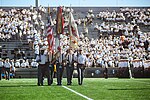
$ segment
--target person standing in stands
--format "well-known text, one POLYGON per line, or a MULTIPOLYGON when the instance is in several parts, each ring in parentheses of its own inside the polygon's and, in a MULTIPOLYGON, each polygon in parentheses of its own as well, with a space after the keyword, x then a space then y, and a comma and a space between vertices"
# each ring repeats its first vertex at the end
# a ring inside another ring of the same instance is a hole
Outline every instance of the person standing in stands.
POLYGON ((4 65, 3 61, 0 57, 0 81, 1 79, 1 75, 2 69, 4 65))
POLYGON ((5 71, 6 79, 7 80, 11 79, 10 78, 10 71, 11 65, 8 58, 7 58, 4 64, 5 71))
POLYGON ((150 43, 149 43, 148 39, 145 39, 144 43, 144 47, 146 51, 147 51, 150 43))
POLYGON ((20 60, 16 60, 15 65, 16 68, 20 68, 21 64, 20 65, 20 60))
POLYGON ((38 71, 38 86, 43 85, 43 81, 45 79, 43 79, 45 75, 47 77, 48 85, 51 85, 50 78, 49 68, 48 63, 48 58, 46 50, 45 50, 42 48, 41 48, 39 56, 36 57, 36 61, 39 62, 38 71))
POLYGON ((66 69, 67 81, 67 85, 71 85, 72 83, 72 78, 74 67, 74 57, 73 53, 71 49, 68 49, 66 56, 67 60, 66 69))
POLYGON ((78 73, 78 84, 81 85, 83 84, 83 80, 85 67, 86 65, 87 59, 86 55, 84 55, 82 50, 79 50, 78 59, 77 71, 78 73))
POLYGON ((11 65, 11 70, 10 70, 12 74, 12 78, 14 78, 15 74, 15 68, 14 59, 11 59, 11 63, 10 61, 11 65))

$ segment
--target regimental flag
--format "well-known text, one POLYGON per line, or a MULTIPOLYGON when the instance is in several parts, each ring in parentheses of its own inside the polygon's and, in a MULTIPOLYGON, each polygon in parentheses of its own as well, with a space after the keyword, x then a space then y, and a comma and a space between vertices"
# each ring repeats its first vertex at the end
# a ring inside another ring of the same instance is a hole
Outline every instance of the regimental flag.
POLYGON ((56 31, 57 35, 63 34, 64 30, 64 18, 62 14, 62 7, 58 7, 57 10, 57 18, 56 22, 57 20, 56 25, 56 31))
POLYGON ((70 47, 73 48, 77 48, 78 46, 78 41, 79 37, 77 25, 75 22, 74 18, 72 13, 70 11, 69 16, 69 25, 67 26, 69 26, 68 30, 69 28, 70 40, 70 47))
POLYGON ((54 36, 53 27, 51 26, 52 24, 50 20, 51 20, 51 15, 48 20, 47 29, 47 38, 49 49, 50 52, 54 52, 54 44, 55 40, 54 36))

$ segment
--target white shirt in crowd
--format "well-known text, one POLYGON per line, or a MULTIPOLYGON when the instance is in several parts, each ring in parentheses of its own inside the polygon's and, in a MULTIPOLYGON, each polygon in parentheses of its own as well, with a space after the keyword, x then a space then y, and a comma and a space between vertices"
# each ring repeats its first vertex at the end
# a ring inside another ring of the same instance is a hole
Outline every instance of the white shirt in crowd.
POLYGON ((21 67, 24 68, 26 67, 26 62, 24 60, 22 64, 21 62, 21 67))
POLYGON ((36 45, 35 48, 35 54, 39 54, 39 45, 36 45))
POLYGON ((145 61, 143 65, 144 65, 144 68, 149 68, 150 66, 150 61, 145 61))
POLYGON ((139 60, 140 61, 132 62, 134 68, 135 67, 142 67, 142 62, 139 60))
POLYGON ((37 68, 39 64, 35 61, 33 61, 32 60, 31 65, 33 68, 37 68))
POLYGON ((26 60, 25 64, 26 62, 26 67, 30 68, 28 67, 30 67, 28 60, 26 60))
POLYGON ((119 61, 118 67, 128 67, 128 61, 119 61))
POLYGON ((20 63, 21 62, 17 61, 16 60, 15 67, 19 67, 18 68, 20 67, 20 63))
POLYGON ((113 62, 111 59, 109 62, 108 60, 108 64, 112 67, 114 67, 113 62))
POLYGON ((3 61, 0 61, 0 67, 3 67, 4 65, 3 61))
POLYGON ((4 65, 5 68, 10 68, 11 66, 12 65, 8 62, 5 62, 4 65))

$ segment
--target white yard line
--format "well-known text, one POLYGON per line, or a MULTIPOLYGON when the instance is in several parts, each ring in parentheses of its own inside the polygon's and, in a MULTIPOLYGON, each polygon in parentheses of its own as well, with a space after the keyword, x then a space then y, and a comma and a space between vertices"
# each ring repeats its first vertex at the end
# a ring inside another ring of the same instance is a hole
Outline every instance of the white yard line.
POLYGON ((64 88, 80 96, 88 100, 94 100, 78 92, 76 92, 76 91, 69 88, 65 86, 61 86, 64 88))
MULTIPOLYGON (((93 100, 93 99, 86 96, 74 90, 69 88, 66 86, 61 86, 64 88, 80 96, 88 100, 93 100)), ((57 84, 56 81, 55 83, 57 84)))

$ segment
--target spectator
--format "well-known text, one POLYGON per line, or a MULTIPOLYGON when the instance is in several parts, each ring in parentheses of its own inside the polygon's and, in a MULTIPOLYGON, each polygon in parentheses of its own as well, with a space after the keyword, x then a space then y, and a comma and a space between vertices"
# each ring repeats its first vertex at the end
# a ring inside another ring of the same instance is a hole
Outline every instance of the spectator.
POLYGON ((1 77, 3 66, 4 68, 4 63, 2 58, 0 58, 0 81, 1 79, 2 75, 1 77))
POLYGON ((21 64, 22 69, 23 68, 26 68, 26 63, 24 59, 21 64))
POLYGON ((14 59, 12 59, 10 63, 11 63, 12 66, 10 72, 12 73, 12 77, 16 76, 15 75, 15 68, 14 59))
POLYGON ((10 78, 10 68, 12 67, 10 63, 8 57, 5 61, 4 66, 5 70, 6 80, 9 80, 10 78))
POLYGON ((29 63, 28 59, 27 58, 25 64, 26 62, 26 68, 31 68, 30 64, 29 63))
POLYGON ((39 64, 37 63, 35 59, 32 59, 31 66, 33 68, 37 68, 39 64))
POLYGON ((20 68, 21 67, 20 60, 16 60, 15 65, 16 68, 20 68))

